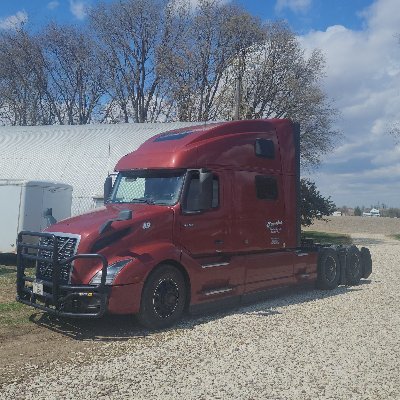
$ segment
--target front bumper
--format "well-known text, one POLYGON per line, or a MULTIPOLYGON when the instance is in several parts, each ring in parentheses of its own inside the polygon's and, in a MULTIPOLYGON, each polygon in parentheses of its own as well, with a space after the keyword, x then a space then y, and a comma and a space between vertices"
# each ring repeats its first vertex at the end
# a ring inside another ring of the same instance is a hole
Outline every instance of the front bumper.
POLYGON ((43 233, 24 231, 18 235, 17 250, 17 301, 41 310, 58 316, 69 317, 96 318, 101 317, 107 310, 110 287, 105 285, 108 265, 107 259, 102 254, 79 254, 62 260, 58 251, 56 235, 49 233, 43 233), (100 285, 77 285, 63 284, 60 275, 60 267, 71 263, 77 259, 99 259, 102 264, 102 272, 100 285), (26 275, 27 269, 31 268, 33 263, 36 270, 38 262, 47 263, 52 266, 52 280, 37 281, 35 277, 26 275), (51 238, 53 245, 47 246, 40 245, 40 238, 51 238), (40 253, 41 249, 52 254, 50 258, 43 258, 40 253), (23 240, 29 238, 28 242, 23 240))

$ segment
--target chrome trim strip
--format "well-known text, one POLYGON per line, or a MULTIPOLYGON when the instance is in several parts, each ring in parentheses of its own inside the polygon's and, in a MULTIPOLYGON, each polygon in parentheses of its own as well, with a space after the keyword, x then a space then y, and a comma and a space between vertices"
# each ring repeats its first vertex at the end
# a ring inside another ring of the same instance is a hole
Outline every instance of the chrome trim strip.
POLYGON ((310 253, 303 253, 299 252, 295 254, 299 257, 306 256, 310 255, 308 254, 310 253))
POLYGON ((205 264, 201 266, 204 269, 208 268, 221 267, 229 265, 229 262, 221 262, 219 263, 205 264))
POLYGON ((224 289, 219 289, 210 291, 203 293, 207 296, 216 295, 216 294, 220 294, 232 291, 234 289, 232 288, 222 288, 224 289))

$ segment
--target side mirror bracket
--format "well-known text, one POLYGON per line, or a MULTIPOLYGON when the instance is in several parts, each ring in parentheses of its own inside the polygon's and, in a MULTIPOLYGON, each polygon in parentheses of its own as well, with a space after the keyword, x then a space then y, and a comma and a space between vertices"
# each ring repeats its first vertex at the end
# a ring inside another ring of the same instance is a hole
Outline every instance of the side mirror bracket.
POLYGON ((52 214, 52 208, 47 208, 43 213, 43 217, 46 218, 48 226, 53 225, 53 224, 57 223, 57 221, 52 214))
POLYGON ((103 194, 104 204, 106 204, 107 203, 111 193, 113 184, 112 183, 112 176, 109 175, 105 180, 104 185, 104 189, 103 194))
POLYGON ((107 221, 103 223, 99 229, 99 233, 100 235, 110 229, 113 222, 122 221, 124 221, 132 219, 132 211, 130 210, 121 210, 118 215, 117 218, 107 220, 107 221))

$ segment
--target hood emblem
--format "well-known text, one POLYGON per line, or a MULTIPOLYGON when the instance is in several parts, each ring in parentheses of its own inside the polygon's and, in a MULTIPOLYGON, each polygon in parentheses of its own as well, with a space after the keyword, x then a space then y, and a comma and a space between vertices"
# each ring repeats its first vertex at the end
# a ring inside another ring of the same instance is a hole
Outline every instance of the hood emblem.
POLYGON ((142 226, 143 229, 145 230, 150 228, 151 226, 151 222, 144 222, 142 226))

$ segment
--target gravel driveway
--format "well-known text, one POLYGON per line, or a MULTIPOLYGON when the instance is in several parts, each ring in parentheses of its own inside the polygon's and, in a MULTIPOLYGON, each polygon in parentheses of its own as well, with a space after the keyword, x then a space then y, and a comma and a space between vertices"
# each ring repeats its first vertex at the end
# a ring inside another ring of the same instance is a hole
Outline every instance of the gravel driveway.
POLYGON ((93 355, 90 363, 82 362, 78 356, 68 365, 52 366, 51 370, 40 372, 27 381, 6 385, 0 395, 0 399, 44 398, 53 399, 145 399, 149 398, 176 399, 400 399, 400 274, 399 265, 400 243, 379 234, 356 234, 356 242, 371 248, 374 269, 371 279, 356 287, 342 287, 330 292, 311 290, 288 294, 220 315, 211 315, 195 319, 187 319, 174 329, 164 332, 143 334, 138 330, 125 342, 112 341, 102 344, 102 356, 93 355))

